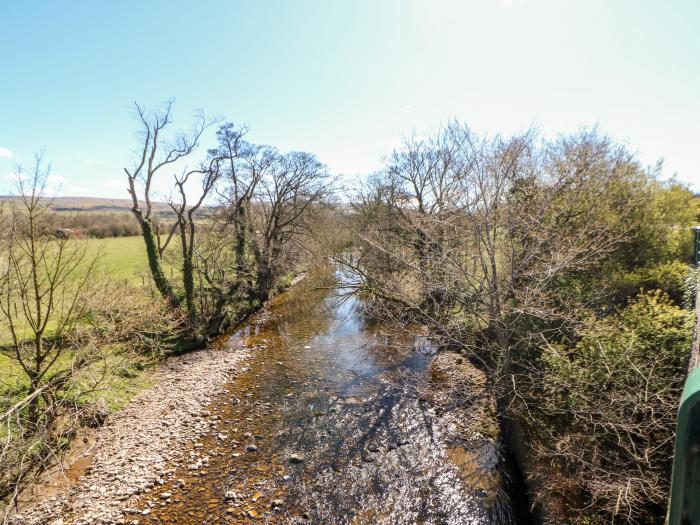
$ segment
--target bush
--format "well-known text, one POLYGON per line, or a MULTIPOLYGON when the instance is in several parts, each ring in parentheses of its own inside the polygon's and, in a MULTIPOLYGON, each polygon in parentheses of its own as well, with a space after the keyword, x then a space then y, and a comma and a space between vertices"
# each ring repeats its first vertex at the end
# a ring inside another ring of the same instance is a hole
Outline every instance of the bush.
POLYGON ((566 480, 558 482, 553 477, 546 480, 547 493, 571 493, 571 485, 579 487, 580 500, 617 518, 633 523, 662 522, 669 488, 669 459, 673 454, 673 443, 678 400, 682 390, 694 323, 693 313, 676 306, 665 292, 658 290, 640 294, 630 304, 615 315, 594 324, 574 347, 554 346, 547 349, 542 356, 543 366, 542 385, 537 404, 541 420, 533 422, 535 428, 544 429, 536 449, 539 459, 563 472, 566 480))
POLYGON ((691 268, 686 275, 682 304, 689 309, 694 309, 696 302, 696 294, 698 285, 700 285, 700 268, 691 268))
MULTIPOLYGON (((68 229, 79 230, 83 237, 101 238, 135 236, 142 235, 141 227, 138 222, 130 212, 54 212, 51 216, 51 224, 54 229, 68 229)), ((156 217, 155 221, 156 227, 160 224, 162 229, 169 231, 173 224, 172 220, 161 220, 156 217)))
POLYGON ((173 311, 165 301, 158 296, 151 297, 143 294, 143 289, 129 286, 125 282, 108 281, 99 286, 99 291, 87 299, 87 314, 84 324, 79 327, 83 334, 97 339, 100 345, 117 344, 125 343, 132 352, 143 355, 158 356, 168 353, 172 349, 173 341, 183 321, 178 310, 173 311))
POLYGON ((644 290, 663 290, 677 305, 685 304, 687 282, 691 272, 691 267, 686 263, 678 260, 674 260, 649 267, 643 267, 624 274, 616 284, 616 288, 621 298, 619 302, 623 302, 628 298, 633 297, 644 290))

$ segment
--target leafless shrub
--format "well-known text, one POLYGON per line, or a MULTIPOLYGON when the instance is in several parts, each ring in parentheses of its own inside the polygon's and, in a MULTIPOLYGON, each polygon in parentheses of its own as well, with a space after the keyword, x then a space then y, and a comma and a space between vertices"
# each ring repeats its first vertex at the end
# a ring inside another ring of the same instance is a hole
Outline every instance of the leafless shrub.
POLYGON ((59 452, 73 431, 72 416, 76 411, 79 398, 95 388, 100 379, 99 375, 77 377, 101 358, 99 350, 89 345, 74 346, 73 332, 85 312, 85 297, 96 258, 88 255, 84 243, 53 235, 48 225, 48 206, 50 202, 44 195, 48 174, 39 155, 29 174, 18 167, 18 199, 3 219, 6 223, 2 233, 2 263, 0 267, 0 314, 4 324, 0 352, 19 376, 19 400, 9 405, 0 416, 0 423, 4 424, 3 439, 4 445, 0 454, 0 462, 5 466, 0 493, 4 496, 10 491, 16 493, 37 467, 59 452))
POLYGON ((19 198, 14 208, 0 217, 4 221, 0 246, 0 317, 3 321, 0 343, 0 358, 9 368, 9 374, 0 376, 0 498, 6 498, 5 517, 22 489, 49 465, 61 465, 63 455, 80 427, 100 424, 106 415, 104 403, 100 401, 116 370, 133 360, 134 355, 160 355, 171 347, 171 336, 181 321, 160 297, 151 298, 123 283, 96 282, 93 273, 96 257, 90 255, 83 240, 54 236, 48 209, 51 200, 43 196, 48 169, 44 169, 41 158, 37 158, 32 170, 18 182, 19 198))

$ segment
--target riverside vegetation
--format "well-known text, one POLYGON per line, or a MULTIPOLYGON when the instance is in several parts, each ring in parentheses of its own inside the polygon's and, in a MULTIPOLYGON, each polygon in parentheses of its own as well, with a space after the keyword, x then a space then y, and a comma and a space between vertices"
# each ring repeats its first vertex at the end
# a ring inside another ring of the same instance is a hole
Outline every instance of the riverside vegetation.
POLYGON ((133 197, 131 212, 142 238, 109 238, 106 242, 58 232, 57 226, 65 227, 64 216, 54 210, 46 188, 49 171, 40 156, 29 170, 18 167, 17 196, 4 202, 0 286, 2 326, 2 436, 0 494, 7 499, 5 514, 10 512, 21 491, 43 468, 61 457, 81 426, 101 425, 110 408, 120 407, 138 387, 140 371, 168 354, 196 348, 260 306, 275 291, 287 285, 309 257, 323 257, 309 231, 328 220, 330 177, 313 155, 302 153, 283 154, 271 147, 259 146, 244 141, 245 130, 225 125, 218 131, 219 148, 209 152, 201 166, 174 179, 180 202, 154 203, 150 195, 152 178, 164 168, 196 151, 201 133, 211 124, 202 120, 192 134, 178 132, 166 140, 165 133, 171 122, 169 105, 161 112, 147 113, 137 107, 143 150, 133 169, 126 169, 125 186, 133 197), (198 203, 186 202, 185 182, 190 177, 204 183, 198 203), (216 205, 201 206, 211 196, 216 205))
POLYGON ((368 179, 356 202, 354 224, 359 239, 356 252, 339 260, 355 273, 355 287, 374 298, 373 311, 377 316, 428 325, 436 344, 462 352, 487 373, 497 400, 500 424, 524 472, 534 516, 548 523, 663 522, 671 463, 677 405, 686 372, 693 327, 692 225, 697 221, 697 200, 690 190, 674 181, 659 182, 660 166, 644 169, 629 150, 593 129, 543 142, 530 132, 510 137, 481 137, 455 121, 430 138, 409 140, 388 159, 385 170, 368 179))
POLYGON ((698 201, 689 189, 673 180, 661 182, 661 165, 644 168, 630 151, 594 129, 545 141, 532 132, 511 136, 479 137, 464 124, 453 121, 426 139, 410 138, 386 159, 384 169, 363 179, 359 188, 343 191, 312 153, 282 152, 246 141, 246 129, 198 117, 190 131, 171 134, 171 104, 153 113, 136 105, 139 153, 123 177, 131 211, 95 214, 94 224, 119 223, 119 228, 91 227, 90 215, 54 210, 45 189, 48 172, 41 158, 18 179, 18 196, 4 202, 0 275, 2 338, 0 490, 9 513, 19 494, 46 466, 59 461, 83 427, 99 425, 145 384, 144 370, 169 355, 200 347, 247 316, 291 282, 293 276, 331 257, 346 277, 340 293, 360 296, 364 316, 401 329, 420 330, 437 350, 456 352, 481 373, 495 404, 496 427, 519 464, 532 516, 546 523, 663 523, 668 490, 676 412, 692 338, 695 273, 691 268, 693 227, 698 219, 698 201), (177 169, 168 203, 155 203, 153 186, 177 169), (216 124, 216 146, 200 154, 203 134, 216 124), (57 227, 83 230, 83 237, 56 234, 57 227), (197 154, 201 157, 192 168, 181 167, 197 154))

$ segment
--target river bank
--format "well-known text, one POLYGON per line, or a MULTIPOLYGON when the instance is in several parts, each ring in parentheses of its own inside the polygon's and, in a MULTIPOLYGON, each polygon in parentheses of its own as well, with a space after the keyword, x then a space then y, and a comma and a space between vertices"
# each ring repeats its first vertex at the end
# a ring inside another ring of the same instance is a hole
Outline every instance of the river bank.
POLYGON ((448 352, 437 353, 426 337, 393 331, 364 318, 359 298, 340 300, 335 292, 299 285, 270 301, 266 308, 205 350, 170 359, 159 371, 155 386, 139 395, 98 432, 97 439, 79 465, 90 464, 68 489, 26 506, 11 520, 11 525, 175 524, 298 523, 409 524, 518 523, 511 501, 492 397, 487 394, 485 376, 459 355, 448 352))
POLYGON ((245 368, 209 407, 218 424, 209 434, 192 443, 169 483, 142 497, 134 508, 133 519, 143 525, 170 523, 187 524, 271 523, 402 524, 516 523, 510 501, 496 422, 492 419, 492 399, 484 392, 485 378, 457 354, 437 353, 426 337, 393 330, 365 319, 358 298, 340 300, 333 290, 295 289, 272 302, 263 320, 255 315, 245 329, 251 353, 245 368), (464 396, 467 385, 472 394, 464 396))
POLYGON ((207 433, 215 421, 206 410, 214 395, 240 370, 248 350, 235 339, 211 345, 207 349, 167 359, 152 376, 153 387, 146 389, 129 402, 126 407, 110 416, 106 425, 94 432, 73 455, 74 460, 64 473, 53 471, 44 476, 42 481, 23 495, 20 501, 20 512, 11 515, 9 525, 73 524, 77 525, 127 523, 130 509, 140 494, 154 490, 172 476, 171 464, 180 458, 187 444, 207 433))

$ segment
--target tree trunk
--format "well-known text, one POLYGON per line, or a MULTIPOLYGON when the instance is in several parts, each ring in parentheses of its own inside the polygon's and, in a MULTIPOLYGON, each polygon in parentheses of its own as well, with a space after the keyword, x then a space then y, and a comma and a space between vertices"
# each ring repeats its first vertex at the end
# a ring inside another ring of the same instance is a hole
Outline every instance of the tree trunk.
POLYGON ((265 302, 269 297, 273 282, 272 272, 268 264, 263 262, 259 267, 257 273, 257 294, 260 301, 265 302))
POLYGON ((180 301, 175 293, 171 283, 166 276, 162 266, 162 262, 159 254, 157 245, 150 218, 140 220, 142 228, 142 233, 146 248, 149 266, 156 287, 163 297, 174 307, 179 307, 180 301))
POLYGON ((246 259, 247 243, 247 236, 248 226, 247 222, 246 209, 244 206, 240 206, 237 212, 237 217, 235 223, 235 252, 237 279, 240 279, 248 273, 248 265, 246 259))
POLYGON ((236 269, 237 268, 238 277, 242 276, 245 272, 246 266, 245 254, 246 250, 246 233, 244 227, 237 228, 235 243, 236 269))
POLYGON ((188 318, 192 322, 194 323, 196 315, 194 295, 194 276, 192 259, 189 255, 185 255, 183 262, 183 282, 185 294, 185 300, 188 318))
MULTIPOLYGON (((40 414, 39 410, 39 406, 40 400, 38 395, 30 401, 28 405, 28 427, 31 432, 35 432, 38 428, 40 414)), ((40 389, 40 383, 34 379, 31 379, 30 393, 33 393, 40 389)))

